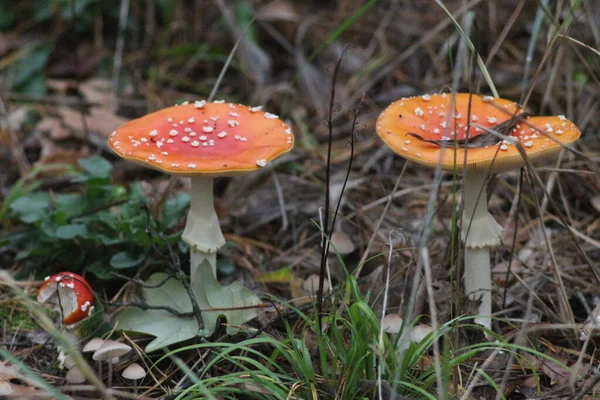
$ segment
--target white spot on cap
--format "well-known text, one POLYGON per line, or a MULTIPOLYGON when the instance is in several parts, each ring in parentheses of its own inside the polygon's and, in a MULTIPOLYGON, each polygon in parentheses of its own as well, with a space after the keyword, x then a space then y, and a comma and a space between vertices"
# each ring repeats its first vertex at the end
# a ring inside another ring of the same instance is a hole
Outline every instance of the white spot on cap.
MULTIPOLYGON (((188 120, 188 123, 195 123, 195 119, 194 117, 190 117, 188 120)), ((188 129, 187 127, 186 129, 188 129)))
POLYGON ((494 100, 494 97, 490 96, 485 96, 481 99, 485 102, 490 102, 494 100))
POLYGON ((150 133, 149 131, 149 136, 152 137, 156 137, 158 135, 158 131, 156 129, 152 130, 150 133))
POLYGON ((546 122, 545 127, 546 132, 550 133, 554 131, 553 130, 552 126, 548 123, 547 124, 546 122))
POLYGON ((225 103, 225 100, 215 100, 214 103, 218 104, 222 104, 225 103))
POLYGON ((443 128, 447 128, 449 127, 449 123, 448 125, 447 121, 442 121, 444 122, 440 123, 440 126, 443 128))
POLYGON ((213 132, 214 128, 210 126, 206 126, 202 128, 203 131, 207 133, 213 132))
POLYGON ((239 117, 240 115, 236 112, 229 112, 229 115, 233 117, 239 117))
POLYGON ((185 136, 181 138, 182 142, 189 142, 190 140, 191 139, 187 136, 185 136))
POLYGON ((200 109, 204 107, 206 105, 206 101, 204 100, 200 100, 202 101, 196 101, 194 102, 194 106, 196 109, 200 109))
POLYGON ((200 142, 196 141, 194 141, 190 143, 192 147, 198 147, 200 144, 200 142))
POLYGON ((240 122, 236 120, 228 120, 228 125, 231 127, 235 127, 240 125, 240 122))
POLYGON ((188 164, 188 168, 195 169, 197 167, 196 164, 188 164))
POLYGON ((531 141, 526 141, 524 144, 525 147, 531 147, 533 146, 533 142, 531 141))
POLYGON ((558 117, 559 119, 564 121, 564 120, 568 119, 563 115, 558 115, 558 117))
POLYGON ((436 128, 433 130, 434 134, 439 134, 440 132, 441 131, 437 128, 436 128))
POLYGON ((256 160, 256 164, 260 167, 262 167, 266 166, 267 162, 265 159, 259 159, 261 160, 256 160))
POLYGON ((411 141, 407 139, 407 141, 406 139, 404 143, 408 145, 409 143, 410 145, 411 141))
MULTIPOLYGON (((277 115, 270 113, 266 112, 264 116, 265 118, 270 119, 275 119, 279 118, 278 115, 277 115)), ((260 159, 259 161, 261 161, 260 159)))
POLYGON ((185 101, 180 104, 182 105, 188 105, 189 103, 189 101, 185 101))
POLYGON ((478 117, 476 115, 472 115, 471 118, 472 121, 474 122, 478 121, 478 117))
POLYGON ((500 149, 504 151, 508 150, 508 146, 506 144, 502 144, 500 147, 500 149))
POLYGON ((429 101, 431 100, 431 96, 428 94, 424 94, 426 95, 422 95, 421 98, 425 101, 429 101))
POLYGON ((421 130, 425 130, 426 128, 425 124, 421 124, 420 127, 421 130))
POLYGON ((221 132, 216 135, 220 138, 223 138, 227 136, 227 133, 224 131, 221 132))
POLYGON ((81 304, 81 311, 85 313, 91 305, 90 301, 86 301, 82 306, 81 304))
POLYGON ((414 111, 415 115, 419 116, 423 116, 424 114, 424 113, 418 106, 414 111))
POLYGON ((173 121, 173 118, 169 117, 168 119, 167 117, 167 122, 170 123, 174 122, 173 121))
POLYGON ((173 137, 178 135, 178 131, 176 130, 171 130, 169 133, 170 136, 174 136, 173 137))
POLYGON ((488 122, 491 124, 498 122, 496 121, 498 120, 494 117, 488 117, 488 122))
POLYGON ((111 136, 111 137, 116 135, 118 133, 115 131, 113 131, 110 136, 111 136))

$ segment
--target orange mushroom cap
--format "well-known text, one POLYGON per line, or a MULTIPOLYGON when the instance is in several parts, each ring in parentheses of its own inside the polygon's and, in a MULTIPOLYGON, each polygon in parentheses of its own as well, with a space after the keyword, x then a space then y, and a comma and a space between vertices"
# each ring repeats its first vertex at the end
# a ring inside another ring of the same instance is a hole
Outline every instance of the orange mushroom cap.
MULTIPOLYGON (((487 169, 492 165, 491 172, 500 172, 523 166, 525 163, 517 147, 508 141, 498 139, 498 143, 481 147, 453 148, 453 139, 464 140, 468 132, 469 142, 500 124, 523 113, 522 107, 515 103, 504 99, 461 93, 453 95, 447 94, 426 95, 402 99, 391 104, 380 114, 376 124, 377 133, 390 148, 402 157, 420 164, 431 166, 441 165, 442 169, 450 171, 462 166, 466 156, 466 169, 487 169), (448 140, 448 147, 437 145, 426 140, 448 140), (416 139, 411 133, 420 136, 423 140, 416 139), (449 110, 454 99, 454 110, 449 110)), ((578 139, 581 133, 577 127, 563 116, 550 116, 548 117, 529 117, 522 121, 517 121, 512 130, 504 133, 521 143, 528 157, 532 161, 560 152, 562 145, 568 145, 578 139)))
POLYGON ((260 107, 250 107, 234 103, 197 101, 192 104, 184 104, 163 109, 127 123, 120 127, 110 135, 108 142, 112 149, 123 158, 170 174, 189 176, 227 176, 254 170, 264 166, 281 154, 293 149, 294 137, 289 127, 275 115, 262 111, 260 107))

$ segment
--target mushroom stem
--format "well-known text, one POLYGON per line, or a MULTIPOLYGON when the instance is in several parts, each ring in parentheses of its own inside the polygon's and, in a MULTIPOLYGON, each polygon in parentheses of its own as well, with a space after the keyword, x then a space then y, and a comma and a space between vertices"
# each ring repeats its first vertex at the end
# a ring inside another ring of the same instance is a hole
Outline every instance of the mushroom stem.
POLYGON ((490 256, 489 248, 485 248, 475 249, 466 247, 464 257, 464 291, 468 298, 480 302, 478 307, 479 313, 474 319, 475 323, 491 329, 491 311, 492 307, 491 296, 490 256))
POLYGON ((464 179, 464 197, 461 230, 461 237, 465 245, 464 266, 464 286, 466 295, 473 300, 480 301, 478 317, 474 318, 476 323, 491 330, 491 311, 492 305, 491 294, 490 247, 500 244, 500 236, 502 232, 502 228, 488 211, 487 204, 487 192, 485 186, 487 171, 468 170, 464 179))
POLYGON ((190 245, 191 258, 190 259, 190 278, 193 282, 199 265, 206 260, 209 262, 213 273, 216 277, 216 253, 219 248, 225 244, 225 240, 221 231, 219 221, 214 208, 213 197, 213 177, 193 177, 191 180, 191 204, 182 238, 186 242, 190 245))
POLYGON ((472 170, 467 171, 463 181, 464 187, 464 198, 461 231, 461 237, 466 246, 474 248, 491 247, 499 245, 502 232, 502 226, 498 224, 492 215, 488 211, 487 191, 485 186, 487 169, 482 171, 472 170))

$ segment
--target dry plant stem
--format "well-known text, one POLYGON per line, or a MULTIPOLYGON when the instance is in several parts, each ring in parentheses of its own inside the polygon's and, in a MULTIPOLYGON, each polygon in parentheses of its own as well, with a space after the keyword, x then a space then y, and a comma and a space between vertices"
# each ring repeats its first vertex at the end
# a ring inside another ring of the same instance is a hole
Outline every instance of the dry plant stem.
POLYGON ((216 275, 216 251, 226 243, 222 233, 217 215, 214 208, 213 197, 213 177, 195 177, 191 179, 191 205, 186 224, 182 237, 183 240, 190 245, 191 258, 190 265, 190 281, 194 282, 198 266, 202 264, 205 260, 209 262, 213 275, 216 275))
POLYGON ((482 171, 469 170, 464 179, 464 198, 461 231, 461 238, 465 245, 464 266, 464 286, 466 295, 471 299, 480 301, 479 312, 474 322, 491 330, 491 284, 489 248, 500 244, 500 236, 502 232, 502 228, 488 211, 487 206, 487 194, 485 186, 487 169, 482 171))

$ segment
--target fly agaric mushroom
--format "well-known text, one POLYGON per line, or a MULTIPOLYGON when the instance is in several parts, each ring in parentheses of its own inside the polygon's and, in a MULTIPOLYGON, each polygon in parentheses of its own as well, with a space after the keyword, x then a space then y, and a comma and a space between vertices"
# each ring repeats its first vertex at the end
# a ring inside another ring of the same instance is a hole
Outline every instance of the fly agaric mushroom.
POLYGON ((209 103, 205 101, 197 101, 192 104, 184 104, 157 111, 123 125, 110 135, 109 144, 116 153, 123 158, 169 174, 190 177, 192 181, 191 206, 182 238, 191 246, 191 279, 194 280, 195 272, 203 260, 208 260, 216 276, 216 252, 225 242, 213 204, 213 178, 218 177, 240 175, 260 168, 293 147, 294 137, 289 127, 275 115, 262 111, 260 107, 252 107, 220 101, 209 103))
POLYGON ((54 305, 54 309, 60 313, 63 323, 68 326, 76 324, 86 318, 94 312, 94 297, 92 289, 86 280, 80 275, 69 272, 62 272, 45 278, 45 282, 40 287, 37 298, 39 302, 43 304, 48 303, 54 305))
POLYGON ((529 117, 517 104, 504 99, 460 93, 453 95, 441 94, 407 98, 394 102, 381 113, 376 124, 377 133, 390 148, 402 157, 420 164, 432 167, 440 166, 444 171, 460 171, 464 165, 463 188, 463 210, 461 226, 461 238, 465 245, 464 285, 466 294, 472 299, 480 299, 479 315, 474 322, 491 329, 491 285, 489 248, 499 244, 502 228, 488 211, 485 185, 488 173, 498 173, 524 166, 525 162, 519 150, 519 146, 526 154, 529 160, 533 161, 553 155, 579 138, 580 130, 563 116, 529 117), (489 130, 508 136, 511 140, 501 140, 489 130))

